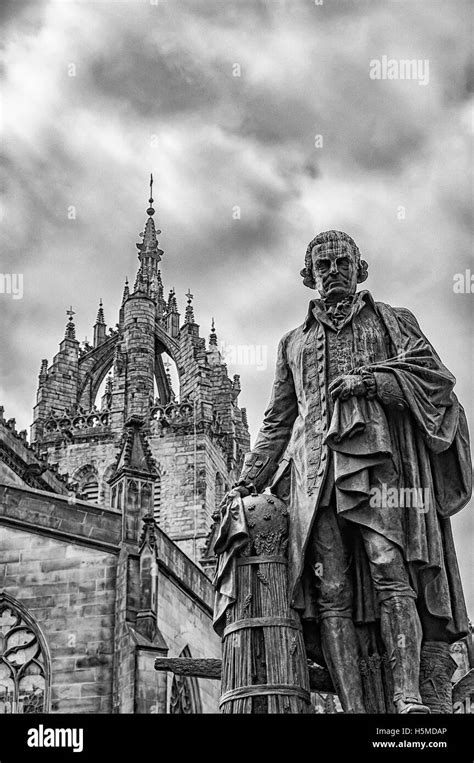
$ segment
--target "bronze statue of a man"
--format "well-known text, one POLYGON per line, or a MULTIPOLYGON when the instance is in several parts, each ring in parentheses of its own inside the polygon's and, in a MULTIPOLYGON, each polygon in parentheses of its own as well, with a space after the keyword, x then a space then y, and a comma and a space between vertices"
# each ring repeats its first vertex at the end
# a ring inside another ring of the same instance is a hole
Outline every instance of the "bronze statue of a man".
POLYGON ((243 496, 254 486, 259 491, 275 481, 275 474, 289 474, 290 539, 289 544, 289 587, 292 607, 300 613, 308 656, 327 666, 345 712, 366 712, 359 669, 359 626, 376 626, 390 664, 393 681, 393 701, 398 713, 427 712, 419 692, 420 653, 422 641, 448 644, 466 635, 468 624, 449 519, 468 502, 471 492, 471 469, 466 416, 453 391, 455 379, 443 365, 410 311, 376 302, 368 291, 356 291, 357 285, 367 278, 367 268, 352 237, 338 230, 318 234, 308 245, 302 277, 306 286, 319 291, 320 299, 311 300, 304 324, 286 334, 280 341, 272 396, 253 450, 246 456, 239 484, 243 496))

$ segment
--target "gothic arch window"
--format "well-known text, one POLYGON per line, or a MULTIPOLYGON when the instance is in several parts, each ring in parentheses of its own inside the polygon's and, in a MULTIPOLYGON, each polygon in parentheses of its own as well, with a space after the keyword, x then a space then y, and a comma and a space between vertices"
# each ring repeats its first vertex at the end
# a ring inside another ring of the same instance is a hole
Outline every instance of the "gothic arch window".
MULTIPOLYGON (((170 714, 197 714, 202 713, 202 707, 198 683, 196 678, 174 674, 171 687, 170 706, 170 714)), ((180 654, 180 658, 191 658, 191 651, 187 645, 180 654)))
POLYGON ((114 379, 113 366, 108 364, 104 367, 103 367, 100 374, 95 381, 95 384, 91 385, 91 408, 95 405, 99 410, 104 411, 110 409, 112 404, 112 392, 114 379))
POLYGON ((155 357, 154 392, 155 402, 165 406, 171 402, 177 402, 180 394, 180 378, 178 369, 176 363, 169 353, 165 351, 155 357))
POLYGON ((148 514, 151 512, 152 498, 152 486, 149 482, 144 482, 141 486, 141 506, 144 513, 148 514))
POLYGON ((49 693, 49 662, 46 645, 40 630, 34 620, 20 604, 6 594, 0 594, 0 715, 11 713, 42 713, 48 711, 49 693))
POLYGON ((134 480, 128 480, 127 483, 128 497, 129 505, 131 509, 136 509, 138 506, 138 483, 134 480))
POLYGON ((85 500, 97 503, 99 498, 99 481, 96 469, 90 464, 86 464, 79 469, 73 476, 74 481, 78 483, 78 492, 85 500))

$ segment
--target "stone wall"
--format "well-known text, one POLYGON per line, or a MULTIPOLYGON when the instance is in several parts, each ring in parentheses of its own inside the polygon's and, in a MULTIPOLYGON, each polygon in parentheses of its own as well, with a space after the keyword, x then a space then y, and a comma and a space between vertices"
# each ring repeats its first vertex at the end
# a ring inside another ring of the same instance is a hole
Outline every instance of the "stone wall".
POLYGON ((205 434, 196 434, 196 440, 193 435, 174 433, 163 437, 149 436, 149 443, 161 475, 161 517, 160 526, 179 546, 184 552, 197 561, 201 558, 212 523, 212 516, 216 503, 216 474, 221 475, 224 484, 229 484, 234 479, 228 472, 225 457, 220 448, 205 434))
POLYGON ((37 621, 46 641, 51 659, 51 712, 85 712, 110 713, 112 706, 112 682, 115 570, 116 557, 113 553, 73 544, 32 531, 2 526, 0 537, 0 589, 20 602, 37 621))
POLYGON ((99 503, 106 507, 110 507, 110 488, 107 479, 111 476, 116 457, 119 451, 120 437, 116 437, 113 441, 88 442, 69 444, 62 443, 57 447, 52 446, 48 447, 48 463, 58 463, 60 473, 69 475, 71 479, 78 479, 82 470, 89 466, 97 474, 99 489, 99 503))
MULTIPOLYGON (((158 584, 158 625, 168 647, 168 657, 178 657, 187 645, 193 658, 221 658, 221 640, 212 629, 213 590, 210 582, 199 568, 183 555, 167 537, 160 533, 158 540, 159 573, 158 584)), ((218 703, 220 692, 220 681, 207 679, 197 679, 202 705, 202 712, 207 713, 218 712, 218 703)), ((171 690, 172 674, 168 674, 168 698, 171 690)))
MULTIPOLYGON (((139 552, 136 544, 124 544, 121 538, 122 517, 119 513, 79 500, 72 503, 65 497, 15 485, 0 485, 0 590, 16 600, 35 618, 44 636, 51 657, 51 712, 167 712, 172 676, 153 671, 154 656, 179 656, 186 646, 194 657, 220 657, 220 640, 212 629, 213 590, 209 579, 162 531, 156 529, 156 555, 158 567, 157 618, 160 636, 153 645, 148 643, 137 630, 135 622, 140 600, 139 552)), ((216 712, 219 693, 219 682, 198 679, 203 712, 216 712)))

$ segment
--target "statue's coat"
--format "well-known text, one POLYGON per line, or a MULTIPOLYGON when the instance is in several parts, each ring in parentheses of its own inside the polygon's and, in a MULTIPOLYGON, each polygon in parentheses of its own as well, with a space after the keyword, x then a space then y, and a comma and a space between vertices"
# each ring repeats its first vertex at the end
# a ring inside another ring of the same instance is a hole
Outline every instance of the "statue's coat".
MULTIPOLYGON (((374 302, 367 291, 360 294, 371 304, 390 338, 390 358, 366 367, 375 374, 379 404, 386 416, 374 417, 386 426, 382 435, 391 445, 391 458, 397 472, 399 487, 420 487, 427 490, 431 498, 428 512, 401 507, 402 521, 393 533, 380 508, 370 506, 368 502, 345 502, 340 492, 337 508, 346 518, 382 532, 401 546, 418 596, 421 620, 424 612, 439 621, 447 639, 453 641, 465 635, 469 627, 452 537, 449 517, 464 507, 470 498, 472 474, 466 416, 453 391, 455 379, 445 367, 408 310, 374 302)), ((283 458, 291 472, 290 508, 289 582, 293 605, 303 608, 301 579, 304 571, 305 550, 329 470, 336 469, 336 489, 338 485, 338 461, 326 440, 331 424, 327 385, 326 328, 312 302, 305 323, 284 336, 279 345, 272 396, 253 450, 246 456, 242 475, 261 490, 270 483, 283 458)), ((356 592, 354 621, 369 622, 377 618, 377 606, 364 583, 356 592)), ((366 445, 363 432, 359 439, 359 451, 362 456, 366 445)), ((375 472, 375 463, 368 466, 369 484, 375 472)))

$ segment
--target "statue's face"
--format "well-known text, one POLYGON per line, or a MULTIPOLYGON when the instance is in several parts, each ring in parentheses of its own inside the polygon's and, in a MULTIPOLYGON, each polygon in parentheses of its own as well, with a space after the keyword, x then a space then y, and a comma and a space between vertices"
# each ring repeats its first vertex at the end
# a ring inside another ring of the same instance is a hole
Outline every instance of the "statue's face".
POLYGON ((344 241, 331 241, 326 243, 316 244, 313 248, 311 254, 313 270, 317 289, 323 299, 332 302, 337 302, 347 296, 355 293, 357 285, 357 262, 355 252, 349 243, 344 241))

